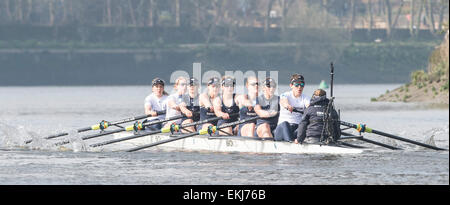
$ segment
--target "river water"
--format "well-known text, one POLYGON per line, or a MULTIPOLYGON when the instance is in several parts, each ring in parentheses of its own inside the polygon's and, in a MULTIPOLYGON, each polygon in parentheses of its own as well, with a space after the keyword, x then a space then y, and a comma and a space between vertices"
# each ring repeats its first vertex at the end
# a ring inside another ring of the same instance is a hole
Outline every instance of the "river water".
MULTIPOLYGON (((84 141, 78 140, 84 133, 78 134, 73 130, 95 124, 102 120, 117 120, 143 114, 143 101, 150 91, 150 86, 89 86, 85 87, 0 87, 0 185, 7 185, 101 184, 186 185, 315 185, 342 184, 359 185, 373 184, 402 185, 420 184, 434 185, 449 184, 449 151, 436 151, 372 134, 363 134, 366 138, 399 147, 404 150, 394 151, 371 144, 355 141, 351 143, 372 148, 360 154, 352 155, 336 155, 314 154, 307 155, 275 154, 213 153, 196 152, 164 151, 157 148, 151 148, 133 153, 117 152, 112 148, 96 151, 90 150, 87 145, 111 139, 111 135, 84 141), (44 140, 40 138, 66 130, 71 135, 51 140, 44 140), (64 149, 56 148, 53 143, 69 138, 72 142, 66 145, 64 149), (33 139, 32 143, 25 145, 24 140, 33 139)), ((449 149, 449 118, 448 109, 429 108, 418 103, 405 103, 371 102, 370 97, 376 97, 399 86, 391 84, 379 84, 375 85, 334 85, 335 105, 340 111, 342 120, 353 123, 364 123, 369 127, 406 138, 421 142, 429 141, 439 147, 449 149)), ((306 85, 304 93, 310 96, 317 85, 306 85)), ((288 90, 287 86, 280 86, 280 92, 288 90)))

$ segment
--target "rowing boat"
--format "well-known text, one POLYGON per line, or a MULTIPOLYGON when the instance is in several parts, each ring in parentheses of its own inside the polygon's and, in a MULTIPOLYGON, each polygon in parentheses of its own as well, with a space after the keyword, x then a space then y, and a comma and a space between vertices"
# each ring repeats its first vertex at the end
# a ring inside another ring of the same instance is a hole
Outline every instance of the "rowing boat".
MULTIPOLYGON (((355 154, 362 153, 363 149, 350 148, 339 146, 311 144, 297 144, 293 143, 269 140, 263 140, 259 138, 253 137, 227 136, 220 136, 198 135, 195 136, 158 145, 159 148, 172 150, 193 151, 224 152, 262 153, 275 153, 298 154, 355 154)), ((161 134, 150 135, 121 142, 120 143, 135 147, 150 144, 180 136, 181 135, 161 134)), ((132 135, 129 133, 115 133, 113 138, 118 139, 132 135)))

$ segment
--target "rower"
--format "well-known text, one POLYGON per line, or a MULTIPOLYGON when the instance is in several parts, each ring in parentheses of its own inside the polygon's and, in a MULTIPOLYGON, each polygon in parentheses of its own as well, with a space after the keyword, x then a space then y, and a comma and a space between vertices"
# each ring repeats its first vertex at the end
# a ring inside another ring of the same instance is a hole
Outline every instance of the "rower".
POLYGON ((262 84, 263 86, 263 94, 258 97, 258 103, 255 107, 255 111, 261 118, 257 120, 257 127, 256 131, 258 137, 263 138, 273 138, 273 133, 277 125, 279 114, 280 107, 279 102, 279 96, 275 95, 276 87, 276 82, 271 78, 266 78, 262 84))
MULTIPOLYGON (((230 76, 223 76, 221 85, 222 93, 219 97, 215 98, 213 103, 214 107, 214 111, 217 117, 221 117, 223 119, 218 120, 218 126, 219 126, 225 123, 229 123, 234 122, 238 120, 238 116, 236 115, 230 118, 230 114, 237 113, 239 112, 239 108, 237 104, 238 104, 234 90, 236 82, 235 79, 230 76)), ((227 135, 231 134, 235 135, 236 133, 235 131, 236 125, 224 128, 218 133, 221 135, 227 135)))
MULTIPOLYGON (((187 83, 186 78, 182 77, 178 77, 175 82, 173 90, 176 92, 168 96, 167 100, 167 104, 166 119, 170 118, 171 117, 178 116, 182 114, 179 105, 184 101, 187 83)), ((164 128, 170 127, 169 126, 174 123, 178 124, 181 123, 181 119, 179 119, 167 122, 164 128)))
MULTIPOLYGON (((200 94, 199 98, 200 112, 200 121, 216 117, 215 113, 214 112, 213 100, 219 95, 220 83, 220 79, 217 77, 213 77, 208 80, 207 87, 207 91, 201 94, 200 94)), ((211 125, 213 126, 217 126, 217 120, 215 121, 210 122, 212 123, 204 123, 206 124, 200 125, 201 129, 205 129, 209 126, 211 125)))
POLYGON ((297 131, 298 125, 302 118, 302 114, 299 110, 303 110, 310 105, 309 104, 310 98, 303 94, 303 89, 305 85, 305 81, 303 76, 299 74, 295 74, 291 76, 290 85, 291 90, 284 93, 280 95, 280 113, 277 127, 275 131, 275 135, 274 140, 279 141, 284 141, 293 142, 297 135, 297 131))
POLYGON ((339 117, 336 111, 330 104, 330 100, 326 98, 326 92, 321 89, 317 89, 314 93, 311 100, 310 105, 305 111, 302 118, 298 128, 298 132, 297 139, 295 139, 295 143, 319 143, 320 139, 327 140, 325 143, 334 142, 340 138, 340 134, 339 117))
MULTIPOLYGON (((144 107, 146 116, 147 115, 151 115, 152 117, 147 118, 147 122, 164 119, 166 117, 165 114, 161 115, 157 115, 157 112, 166 110, 166 102, 168 95, 164 90, 164 84, 165 84, 163 80, 159 78, 155 78, 152 82, 152 93, 147 96, 144 101, 144 107)), ((148 128, 152 130, 158 130, 162 128, 161 122, 157 124, 151 125, 146 128, 148 128)))
MULTIPOLYGON (((188 94, 183 96, 183 102, 180 103, 179 108, 180 106, 180 111, 185 115, 182 119, 182 124, 185 124, 199 121, 200 119, 200 115, 199 113, 200 109, 199 105, 198 84, 199 86, 198 81, 197 79, 192 77, 189 81, 188 88, 188 94)), ((193 127, 186 127, 185 129, 191 132, 195 132, 196 128, 192 126, 193 127)), ((183 133, 186 130, 182 130, 183 133)))
MULTIPOLYGON (((239 116, 240 120, 251 118, 257 116, 255 112, 254 108, 257 103, 258 99, 258 90, 259 86, 258 79, 253 76, 247 78, 246 85, 245 83, 248 93, 249 94, 243 94, 238 96, 237 98, 239 109, 240 107, 239 116)), ((239 125, 238 136, 255 137, 256 135, 255 131, 256 123, 256 119, 239 125)))

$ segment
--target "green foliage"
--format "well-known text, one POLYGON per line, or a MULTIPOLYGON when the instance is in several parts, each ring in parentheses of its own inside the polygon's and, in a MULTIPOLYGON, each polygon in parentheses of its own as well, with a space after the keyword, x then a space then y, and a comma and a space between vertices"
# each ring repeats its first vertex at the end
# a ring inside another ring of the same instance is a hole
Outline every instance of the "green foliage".
POLYGON ((416 86, 418 86, 419 83, 423 83, 424 81, 428 81, 429 77, 427 73, 426 74, 424 70, 416 70, 418 71, 414 71, 411 75, 411 83, 416 86))
POLYGON ((408 95, 404 95, 403 100, 403 102, 407 102, 407 100, 412 96, 408 95))
POLYGON ((373 97, 369 100, 371 100, 371 102, 377 102, 378 101, 377 98, 373 97))
POLYGON ((443 91, 448 91, 449 89, 449 81, 447 80, 445 84, 441 86, 440 90, 443 91))

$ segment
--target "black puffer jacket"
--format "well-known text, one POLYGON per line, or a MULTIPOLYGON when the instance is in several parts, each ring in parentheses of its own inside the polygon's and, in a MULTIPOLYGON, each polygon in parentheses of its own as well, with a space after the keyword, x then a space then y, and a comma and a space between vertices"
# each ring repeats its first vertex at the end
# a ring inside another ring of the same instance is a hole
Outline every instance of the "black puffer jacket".
MULTIPOLYGON (((324 133, 324 139, 328 138, 328 134, 326 131, 323 132, 324 124, 324 114, 328 105, 329 101, 324 95, 319 97, 315 97, 311 99, 310 106, 306 108, 301 121, 298 128, 298 134, 297 139, 299 143, 303 142, 306 137, 310 137, 321 138, 322 132, 324 133)), ((332 109, 331 112, 331 117, 335 121, 330 121, 335 131, 336 130, 335 134, 334 139, 338 139, 340 136, 340 127, 337 121, 339 118, 336 110, 332 109)))

